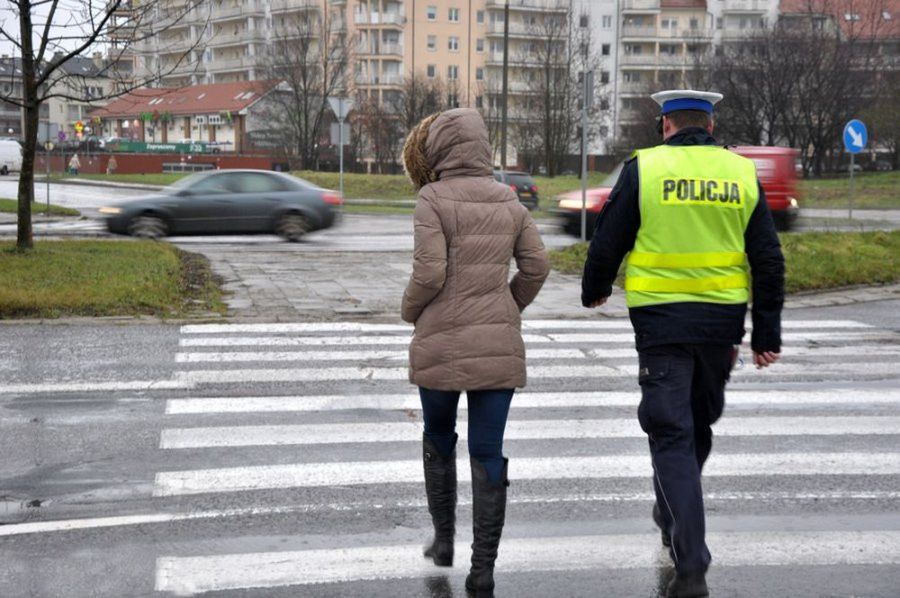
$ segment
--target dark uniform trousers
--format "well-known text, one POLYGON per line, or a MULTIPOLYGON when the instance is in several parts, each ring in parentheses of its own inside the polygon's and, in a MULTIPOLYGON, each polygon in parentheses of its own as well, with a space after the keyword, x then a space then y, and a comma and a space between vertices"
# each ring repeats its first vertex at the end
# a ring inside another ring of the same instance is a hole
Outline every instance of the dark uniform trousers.
POLYGON ((732 345, 702 344, 670 344, 650 347, 639 351, 639 381, 642 391, 642 398, 638 411, 640 425, 648 435, 654 473, 654 487, 663 525, 671 538, 671 555, 678 573, 706 572, 710 562, 710 554, 705 543, 705 522, 700 474, 712 447, 712 425, 721 416, 724 405, 724 390, 732 365, 732 345))

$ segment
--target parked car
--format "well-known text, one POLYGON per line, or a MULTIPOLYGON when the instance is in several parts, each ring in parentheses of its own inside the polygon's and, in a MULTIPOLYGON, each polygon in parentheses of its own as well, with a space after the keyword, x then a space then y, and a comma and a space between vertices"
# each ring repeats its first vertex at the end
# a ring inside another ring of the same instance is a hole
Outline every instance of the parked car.
POLYGON ((202 235, 275 233, 289 241, 299 241, 306 233, 331 227, 335 223, 342 200, 336 192, 322 189, 304 180, 282 173, 260 170, 218 170, 190 175, 156 194, 100 209, 111 232, 156 240, 167 235, 202 235))
MULTIPOLYGON (((795 169, 797 150, 789 148, 762 146, 736 146, 729 149, 754 161, 757 168, 757 174, 766 196, 767 205, 772 213, 777 228, 784 231, 789 230, 795 225, 799 212, 799 204, 797 198, 797 173, 795 169)), ((609 176, 602 182, 601 186, 587 190, 587 234, 589 238, 595 226, 596 220, 605 204, 619 176, 623 165, 619 164, 609 176)), ((554 210, 560 216, 565 232, 574 236, 580 236, 582 199, 580 190, 560 195, 558 209, 554 210)))
POLYGON ((539 206, 538 188, 534 180, 530 174, 524 172, 495 170, 493 173, 495 180, 508 185, 517 195, 521 203, 531 210, 536 210, 539 206))
POLYGON ((20 172, 22 164, 22 147, 17 140, 0 140, 0 175, 6 175, 12 172, 20 172))

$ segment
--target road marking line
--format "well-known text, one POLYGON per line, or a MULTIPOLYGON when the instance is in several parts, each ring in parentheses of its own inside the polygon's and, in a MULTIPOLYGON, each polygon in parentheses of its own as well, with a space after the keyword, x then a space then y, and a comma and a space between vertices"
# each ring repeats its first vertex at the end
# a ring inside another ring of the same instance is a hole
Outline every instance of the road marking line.
POLYGON ((10 384, 0 387, 0 394, 30 394, 60 392, 85 392, 131 390, 191 389, 195 386, 192 382, 185 380, 161 380, 157 381, 133 381, 111 382, 82 382, 39 384, 10 384))
MULTIPOLYGON (((156 591, 186 595, 202 592, 358 581, 428 577, 435 574, 435 569, 421 556, 421 545, 389 545, 183 557, 165 556, 156 560, 156 591)), ((752 566, 791 567, 825 565, 900 565, 900 531, 768 531, 762 532, 707 533, 707 541, 719 567, 752 566)), ((561 537, 504 538, 497 565, 503 572, 638 569, 652 569, 661 565, 657 534, 604 534, 561 537)), ((466 554, 459 554, 452 575, 463 575, 468 566, 466 554)))
MULTIPOLYGON (((153 496, 167 496, 269 489, 373 484, 418 483, 422 480, 421 461, 386 461, 311 463, 253 466, 162 472, 156 474, 153 496)), ((833 475, 900 475, 900 453, 883 453, 846 452, 829 453, 714 454, 703 471, 706 477, 726 476, 833 475)), ((536 458, 517 459, 510 465, 510 477, 517 480, 595 479, 647 477, 651 474, 650 459, 648 455, 615 455, 611 456, 536 458)), ((460 480, 469 480, 469 468, 459 468, 460 480)))
MULTIPOLYGON (((399 360, 406 361, 408 357, 408 351, 372 350, 370 351, 306 351, 264 352, 189 352, 176 354, 176 363, 233 362, 282 362, 305 361, 363 361, 380 359, 399 360)), ((586 359, 585 353, 579 349, 534 349, 527 352, 528 358, 541 359, 586 359)), ((635 354, 631 350, 630 357, 635 354)))
MULTIPOLYGON (((586 330, 631 328, 630 320, 625 318, 597 320, 588 319, 584 320, 522 320, 522 328, 539 330, 552 329, 570 329, 586 330)), ((783 320, 782 329, 853 328, 874 328, 871 325, 851 320, 783 320)), ((747 320, 747 329, 751 328, 751 322, 747 320)))
MULTIPOLYGON (((181 338, 178 344, 182 347, 254 346, 362 346, 368 345, 379 346, 385 345, 409 346, 412 336, 386 335, 376 336, 358 335, 356 336, 246 336, 224 337, 201 337, 181 338)), ((786 344, 786 351, 794 344, 813 342, 834 342, 841 341, 879 343, 890 346, 900 340, 900 335, 889 332, 870 333, 866 332, 805 332, 791 333, 782 334, 782 339, 786 344)), ((521 336, 526 345, 565 343, 578 343, 596 345, 605 345, 616 344, 634 346, 634 334, 629 333, 553 333, 531 334, 525 333, 521 336)))
MULTIPOLYGON (((412 332, 414 326, 407 324, 390 324, 347 322, 325 322, 321 323, 271 323, 249 324, 216 324, 184 325, 180 328, 183 334, 274 333, 323 332, 412 332)), ((598 320, 591 319, 579 320, 522 320, 522 329, 544 330, 548 329, 603 330, 618 329, 631 330, 631 322, 626 318, 598 320)), ((785 320, 781 326, 786 329, 795 329, 874 328, 871 325, 851 320, 785 320)))
MULTIPOLYGON (((279 425, 253 425, 162 429, 159 448, 164 449, 364 443, 409 442, 421 440, 421 421, 397 422, 279 425)), ((714 426, 716 436, 730 436, 889 435, 900 434, 900 417, 882 416, 797 416, 791 417, 736 417, 723 419, 714 426)), ((509 420, 504 436, 505 440, 536 439, 546 440, 559 439, 646 438, 636 418, 618 419, 509 420)), ((467 438, 465 422, 459 422, 460 438, 467 438)))
MULTIPOLYGON (((176 372, 175 379, 197 384, 262 383, 289 382, 364 381, 396 381, 408 379, 408 367, 355 366, 350 367, 316 368, 259 368, 220 370, 188 370, 176 372)), ((732 379, 736 381, 750 380, 757 381, 782 377, 800 377, 815 379, 831 378, 849 375, 861 376, 894 377, 900 374, 900 365, 894 360, 887 362, 870 360, 865 362, 817 363, 813 364, 779 363, 760 371, 749 366, 732 372, 732 379)), ((638 372, 638 364, 613 365, 593 363, 582 365, 545 365, 528 367, 528 380, 547 379, 578 379, 613 378, 624 379, 636 377, 638 372)))
MULTIPOLYGON (((417 393, 401 394, 382 394, 354 396, 332 395, 247 397, 223 397, 168 399, 165 412, 170 415, 229 413, 329 411, 342 410, 418 410, 422 407, 417 393)), ((803 405, 852 406, 881 404, 900 405, 900 389, 870 390, 841 389, 818 391, 777 389, 762 391, 730 390, 725 393, 727 407, 778 405, 796 406, 803 405)), ((511 405, 512 409, 535 408, 604 407, 636 407, 640 399, 640 392, 612 392, 590 391, 586 392, 524 392, 515 394, 511 405)), ((458 407, 462 410, 467 409, 466 401, 461 400, 458 407)))
MULTIPOLYGON (((13 523, 0 526, 0 537, 63 532, 90 529, 131 526, 192 520, 215 519, 235 517, 246 517, 331 511, 351 511, 382 510, 388 508, 427 508, 427 502, 423 499, 396 500, 393 504, 374 504, 370 501, 350 501, 342 503, 325 503, 321 502, 270 507, 253 507, 206 511, 197 511, 174 513, 152 513, 135 515, 13 523)), ((707 501, 738 502, 751 501, 839 501, 854 500, 879 501, 900 499, 900 492, 894 491, 766 492, 725 492, 706 492, 703 497, 707 501)), ((656 499, 652 492, 631 492, 627 493, 614 493, 531 495, 518 495, 507 499, 512 504, 549 504, 595 502, 619 503, 638 502, 650 503, 656 499)), ((457 505, 468 506, 472 504, 472 500, 460 495, 457 505)))

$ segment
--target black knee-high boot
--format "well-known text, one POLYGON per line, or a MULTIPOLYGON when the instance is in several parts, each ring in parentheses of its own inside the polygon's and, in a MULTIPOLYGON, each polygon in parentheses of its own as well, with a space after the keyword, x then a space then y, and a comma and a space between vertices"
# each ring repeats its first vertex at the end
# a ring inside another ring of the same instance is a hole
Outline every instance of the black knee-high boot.
POLYGON ((507 476, 508 460, 504 458, 504 465, 501 480, 495 483, 490 481, 483 465, 471 457, 473 500, 473 532, 474 538, 472 546, 471 569, 465 583, 468 593, 478 598, 493 598, 494 581, 493 572, 505 518, 508 481, 507 476))
POLYGON ((453 562, 457 492, 456 452, 455 450, 456 436, 453 443, 454 448, 449 456, 445 457, 439 453, 435 446, 428 438, 423 436, 423 458, 427 501, 434 528, 434 539, 424 552, 425 556, 433 559, 435 565, 451 567, 453 562))

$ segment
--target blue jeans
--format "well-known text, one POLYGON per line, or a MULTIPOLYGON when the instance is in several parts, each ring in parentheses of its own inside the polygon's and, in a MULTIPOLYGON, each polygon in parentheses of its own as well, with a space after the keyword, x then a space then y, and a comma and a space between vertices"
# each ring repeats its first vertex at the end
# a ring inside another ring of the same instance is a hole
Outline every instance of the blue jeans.
MULTIPOLYGON (((490 480, 496 483, 501 481, 504 463, 502 451, 503 436, 514 389, 467 391, 468 412, 468 444, 469 454, 484 466, 490 480)), ((423 410, 424 433, 444 456, 449 456, 454 449, 456 437, 455 429, 458 403, 461 391, 448 391, 434 390, 420 387, 419 391, 423 410)))

